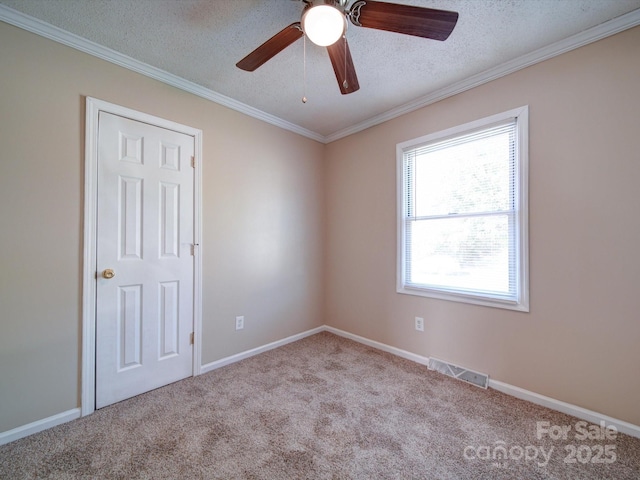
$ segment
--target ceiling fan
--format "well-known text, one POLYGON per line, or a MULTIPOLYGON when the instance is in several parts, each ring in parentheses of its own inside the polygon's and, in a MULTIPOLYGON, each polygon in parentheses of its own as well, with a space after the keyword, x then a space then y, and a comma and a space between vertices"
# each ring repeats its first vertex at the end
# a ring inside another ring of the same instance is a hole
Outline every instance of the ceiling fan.
POLYGON ((368 0, 302 0, 305 4, 301 20, 286 27, 250 53, 236 64, 238 68, 250 72, 255 70, 287 47, 306 34, 307 38, 318 45, 326 47, 342 94, 353 93, 359 89, 359 84, 346 38, 347 20, 355 26, 382 30, 443 41, 448 38, 456 24, 458 17, 457 12, 368 0))

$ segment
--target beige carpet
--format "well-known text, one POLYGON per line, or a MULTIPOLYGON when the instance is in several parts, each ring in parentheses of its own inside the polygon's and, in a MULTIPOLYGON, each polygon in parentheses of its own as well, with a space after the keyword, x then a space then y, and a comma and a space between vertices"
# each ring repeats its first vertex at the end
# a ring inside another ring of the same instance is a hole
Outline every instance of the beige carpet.
POLYGON ((100 410, 92 415, 0 447, 0 479, 48 478, 52 479, 99 478, 130 479, 557 479, 640 479, 640 440, 619 433, 615 439, 575 439, 582 426, 579 420, 493 391, 486 391, 428 370, 422 366, 327 333, 322 333, 195 378, 188 379, 100 410), (567 440, 536 437, 538 423, 553 434, 565 425, 571 427, 567 440))

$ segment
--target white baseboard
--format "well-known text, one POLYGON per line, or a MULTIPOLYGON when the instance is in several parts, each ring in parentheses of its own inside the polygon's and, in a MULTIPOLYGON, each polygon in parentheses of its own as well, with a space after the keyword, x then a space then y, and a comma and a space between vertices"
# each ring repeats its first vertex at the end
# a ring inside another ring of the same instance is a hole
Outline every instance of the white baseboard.
POLYGON ((605 422, 606 425, 614 425, 618 431, 640 439, 640 426, 639 426, 593 411, 568 403, 495 380, 489 379, 489 387, 512 396, 573 416, 597 425, 601 422, 605 422))
POLYGON ((357 342, 395 355, 415 362, 424 365, 428 365, 429 359, 428 357, 421 356, 404 350, 362 337, 330 326, 325 326, 324 329, 339 336, 347 338, 357 342))
MULTIPOLYGON (((594 424, 599 424, 602 420, 608 425, 614 425, 620 432, 640 439, 640 426, 636 425, 568 403, 548 397, 499 381, 489 378, 489 387, 515 397, 582 419, 594 424)), ((325 325, 325 330, 335 334, 378 349, 424 365, 428 364, 429 358, 422 356, 384 344, 325 325)))
POLYGON ((75 408, 70 410, 15 428, 11 430, 0 433, 0 446, 38 432, 42 431, 81 417, 81 408, 75 408))
MULTIPOLYGON (((594 424, 599 424, 602 420, 608 425, 614 425, 620 432, 640 439, 640 426, 549 397, 532 392, 494 379, 489 379, 489 387, 517 398, 561 412, 587 421, 594 424)), ((424 365, 428 364, 429 358, 356 335, 330 326, 325 325, 265 345, 206 364, 201 366, 201 373, 203 374, 233 363, 302 339, 320 332, 327 331, 334 334, 424 365)), ((0 432, 0 445, 2 445, 81 417, 81 408, 76 408, 5 432, 0 432)))
MULTIPOLYGON (((499 381, 489 378, 489 387, 507 394, 587 421, 594 424, 599 424, 602 420, 608 425, 614 425, 620 432, 640 439, 640 426, 636 425, 568 403, 548 397, 499 381)), ((426 366, 429 362, 429 358, 332 327, 325 325, 306 332, 222 359, 202 366, 202 374, 221 367, 301 339, 314 334, 326 331, 357 342, 395 355, 426 366)))
MULTIPOLYGON (((548 397, 499 381, 489 378, 489 387, 515 397, 582 419, 594 424, 599 424, 602 420, 608 425, 614 425, 620 432, 640 439, 640 426, 636 425, 568 403, 548 397)), ((325 325, 325 330, 335 334, 378 349, 424 365, 428 364, 429 358, 422 356, 384 344, 325 325)))
POLYGON ((201 374, 203 374, 225 366, 270 350, 280 347, 326 330, 325 326, 321 326, 274 342, 252 349, 212 362, 201 366, 201 374))

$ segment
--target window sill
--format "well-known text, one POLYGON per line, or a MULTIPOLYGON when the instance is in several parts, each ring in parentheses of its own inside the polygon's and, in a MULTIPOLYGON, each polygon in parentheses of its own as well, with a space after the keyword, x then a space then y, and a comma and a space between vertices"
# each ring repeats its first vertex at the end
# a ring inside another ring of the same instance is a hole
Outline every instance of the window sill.
POLYGON ((403 286, 397 287, 397 293, 409 295, 426 297, 449 301, 479 305, 489 307, 506 309, 524 312, 529 312, 529 306, 528 301, 516 301, 492 297, 431 289, 403 286))

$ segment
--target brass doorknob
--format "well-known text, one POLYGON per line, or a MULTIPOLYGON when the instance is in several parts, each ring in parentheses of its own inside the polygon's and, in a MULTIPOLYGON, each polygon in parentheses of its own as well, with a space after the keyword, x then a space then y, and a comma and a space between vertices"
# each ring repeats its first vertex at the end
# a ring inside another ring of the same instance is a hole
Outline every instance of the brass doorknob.
POLYGON ((114 277, 115 275, 115 274, 114 270, 110 269, 106 269, 102 272, 102 276, 106 279, 110 279, 114 277))

